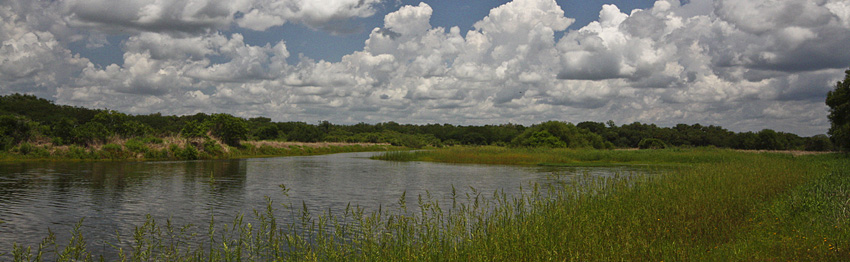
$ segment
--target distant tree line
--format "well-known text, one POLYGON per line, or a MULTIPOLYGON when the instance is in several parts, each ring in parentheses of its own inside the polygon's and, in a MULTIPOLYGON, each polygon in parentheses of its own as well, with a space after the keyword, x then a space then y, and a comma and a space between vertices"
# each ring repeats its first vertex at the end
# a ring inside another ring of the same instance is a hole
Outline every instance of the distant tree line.
POLYGON ((163 115, 159 113, 143 115, 131 115, 107 109, 90 109, 57 104, 31 95, 13 94, 0 97, 0 150, 7 150, 22 143, 51 143, 55 145, 73 145, 86 146, 105 143, 116 138, 160 138, 172 136, 205 139, 215 138, 230 146, 239 146, 242 140, 266 140, 312 142, 359 142, 384 143, 415 148, 428 146, 467 145, 493 145, 527 147, 557 147, 606 149, 615 148, 715 147, 743 149, 832 151, 834 145, 826 135, 803 137, 794 134, 765 129, 758 132, 733 132, 718 126, 710 126, 680 124, 673 127, 664 127, 636 122, 619 126, 612 122, 583 122, 576 124, 554 121, 528 126, 513 124, 474 126, 443 124, 414 125, 391 122, 373 124, 361 123, 350 125, 339 125, 324 121, 313 124, 302 122, 274 122, 268 117, 259 117, 246 119, 226 114, 198 114, 182 116, 163 115))

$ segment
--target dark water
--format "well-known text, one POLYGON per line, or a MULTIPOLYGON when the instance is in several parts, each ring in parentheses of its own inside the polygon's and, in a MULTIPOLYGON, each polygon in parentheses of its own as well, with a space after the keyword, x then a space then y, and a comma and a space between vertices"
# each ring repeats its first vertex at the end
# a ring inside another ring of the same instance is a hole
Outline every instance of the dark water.
POLYGON ((428 191, 435 199, 449 199, 453 184, 461 195, 470 191, 469 186, 488 194, 496 190, 517 195, 520 186, 527 186, 530 182, 551 183, 577 173, 605 176, 617 172, 629 173, 635 171, 624 169, 566 169, 481 165, 458 165, 418 162, 390 162, 367 159, 375 153, 350 153, 319 156, 207 161, 141 162, 83 162, 63 163, 43 162, 0 164, 0 253, 9 252, 14 243, 35 246, 48 234, 48 228, 57 234, 59 243, 65 244, 72 226, 84 218, 82 229, 91 251, 113 253, 105 241, 114 241, 116 232, 130 237, 135 227, 144 224, 146 213, 161 222, 168 218, 178 225, 190 223, 203 226, 208 224, 211 216, 224 220, 240 213, 248 215, 265 208, 267 196, 276 203, 291 203, 301 207, 302 200, 314 213, 343 209, 349 203, 371 210, 394 207, 404 191, 410 199, 428 191), (281 183, 290 189, 288 198, 280 191, 281 183))

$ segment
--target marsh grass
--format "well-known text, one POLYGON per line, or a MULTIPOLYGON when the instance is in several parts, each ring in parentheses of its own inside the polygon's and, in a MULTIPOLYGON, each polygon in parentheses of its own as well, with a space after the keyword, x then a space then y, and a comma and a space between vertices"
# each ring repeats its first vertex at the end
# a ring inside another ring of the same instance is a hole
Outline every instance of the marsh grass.
MULTIPOLYGON (((710 150, 651 153, 650 159, 630 152, 614 152, 599 161, 690 163, 663 169, 659 175, 601 177, 577 176, 575 180, 543 186, 531 184, 515 196, 501 192, 481 192, 472 187, 459 191, 454 188, 448 200, 435 199, 428 193, 416 196, 400 196, 396 208, 371 210, 350 205, 340 212, 311 213, 304 203, 280 205, 268 200, 266 210, 253 211, 250 222, 241 215, 228 222, 211 219, 207 227, 161 225, 149 217, 144 225, 138 226, 131 240, 119 237, 115 250, 120 260, 143 261, 267 261, 271 260, 324 261, 406 261, 410 260, 489 261, 521 261, 562 260, 583 261, 631 260, 797 260, 850 261, 850 182, 847 157, 831 155, 793 157, 775 154, 757 154, 710 150), (277 207, 285 209, 286 219, 275 216, 277 207)), ((62 248, 49 235, 36 249, 16 245, 11 253, 16 261, 70 260, 97 260, 101 256, 88 251, 82 233, 73 233, 71 241, 62 248)), ((563 151, 575 155, 565 159, 594 159, 605 152, 583 152, 563 151)), ((517 155, 495 152, 502 159, 523 158, 517 155)), ((418 157, 434 157, 429 153, 413 152, 418 157)), ((282 185, 282 195, 289 190, 282 185)))
MULTIPOLYGON (((418 151, 392 151, 372 157, 373 159, 395 161, 425 161, 451 163, 495 164, 506 165, 576 166, 578 167, 591 166, 646 165, 686 166, 698 163, 723 163, 754 153, 712 148, 675 149, 651 150, 606 150, 584 149, 554 148, 513 148, 493 146, 470 147, 458 146, 418 151)), ((792 155, 769 153, 760 153, 777 157, 792 157, 792 155)))

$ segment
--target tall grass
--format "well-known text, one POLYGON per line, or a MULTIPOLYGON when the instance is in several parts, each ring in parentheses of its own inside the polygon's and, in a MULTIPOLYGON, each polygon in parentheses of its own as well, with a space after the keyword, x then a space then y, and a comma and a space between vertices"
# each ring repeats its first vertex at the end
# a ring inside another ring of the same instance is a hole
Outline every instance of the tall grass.
MULTIPOLYGON (((373 157, 373 159, 396 161, 427 161, 449 163, 464 163, 487 164, 518 165, 582 166, 640 165, 689 165, 697 163, 724 163, 752 153, 713 148, 675 149, 655 150, 597 150, 593 149, 545 148, 512 148, 492 146, 472 147, 462 147, 458 146, 421 151, 392 151, 373 157)), ((776 157, 791 157, 791 155, 764 153, 776 157)))
MULTIPOLYGON (((782 155, 697 150, 671 153, 657 158, 664 161, 694 163, 688 166, 674 166, 654 176, 579 177, 576 181, 548 186, 530 185, 518 195, 507 195, 502 192, 479 192, 473 188, 454 190, 448 200, 439 201, 426 194, 413 197, 400 196, 396 208, 367 211, 352 205, 338 213, 312 214, 303 203, 283 205, 292 219, 285 222, 274 215, 277 204, 269 201, 266 210, 255 211, 249 223, 241 215, 230 221, 211 220, 208 227, 161 225, 151 219, 139 227, 131 240, 118 240, 115 257, 131 260, 195 261, 208 260, 404 261, 411 260, 537 261, 542 260, 602 261, 613 260, 797 260, 850 261, 850 181, 847 158, 833 155, 793 157, 782 155)), ((81 233, 63 248, 50 245, 50 237, 46 238, 47 248, 32 249, 16 246, 11 253, 19 261, 64 259, 69 252, 75 260, 94 260, 100 257, 86 249, 84 238, 81 233)), ((640 161, 660 161, 622 153, 614 153, 640 161)), ((580 156, 591 156, 596 153, 575 153, 580 156)))

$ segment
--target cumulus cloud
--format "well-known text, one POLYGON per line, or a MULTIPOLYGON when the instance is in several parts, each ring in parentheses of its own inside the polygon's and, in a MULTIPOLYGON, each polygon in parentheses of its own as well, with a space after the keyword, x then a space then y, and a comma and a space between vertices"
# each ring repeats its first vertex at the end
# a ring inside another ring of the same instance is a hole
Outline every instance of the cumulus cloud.
POLYGON ((374 7, 381 0, 339 0, 319 1, 297 0, 248 0, 228 1, 206 0, 143 0, 121 1, 97 0, 69 0, 63 2, 62 12, 71 25, 112 32, 125 31, 184 33, 197 34, 219 29, 225 29, 235 23, 241 27, 260 31, 289 22, 301 23, 313 28, 338 33, 352 30, 338 22, 357 17, 367 17, 374 14, 374 7))
POLYGON ((273 26, 283 25, 287 21, 292 21, 302 23, 310 27, 326 30, 337 33, 344 33, 352 28, 345 26, 339 26, 338 21, 358 17, 366 17, 371 16, 375 13, 374 6, 381 2, 380 0, 335 0, 323 1, 301 0, 261 0, 252 2, 247 9, 238 10, 244 15, 236 20, 238 26, 261 31, 273 26))
POLYGON ((19 92, 34 93, 44 96, 50 96, 57 85, 61 85, 63 80, 71 77, 76 74, 89 63, 87 59, 74 55, 57 40, 52 32, 39 30, 36 25, 32 25, 27 17, 19 15, 11 6, 0 5, 0 90, 4 93, 19 92))
POLYGON ((391 121, 418 123, 488 124, 509 122, 531 124, 552 119, 570 121, 614 121, 621 124, 637 121, 661 124, 696 123, 719 125, 739 131, 773 128, 808 135, 826 132, 828 124, 822 99, 850 63, 850 53, 843 51, 850 40, 850 5, 841 0, 798 1, 788 0, 766 1, 693 0, 683 4, 675 0, 659 0, 650 8, 626 12, 614 5, 602 5, 598 20, 578 29, 564 32, 574 22, 554 0, 516 0, 494 8, 465 33, 459 27, 435 27, 430 22, 436 11, 426 3, 404 6, 385 15, 382 26, 369 31, 363 48, 342 57, 339 62, 317 61, 300 55, 297 64, 289 64, 290 53, 285 41, 253 46, 241 35, 227 30, 234 26, 260 31, 286 23, 300 23, 313 29, 341 33, 351 27, 338 21, 375 15, 378 0, 353 0, 317 1, 292 0, 228 1, 144 0, 128 1, 70 0, 59 3, 14 1, 0 5, 0 91, 36 90, 63 103, 110 108, 136 113, 189 114, 199 112, 225 112, 248 117, 263 115, 278 120, 329 121, 343 123, 391 121), (93 47, 120 44, 123 52, 123 63, 99 66, 69 52, 66 44, 82 40, 93 47), (103 36, 123 29, 130 36, 120 43, 111 43, 103 36), (51 25, 48 18, 61 18, 51 25))

